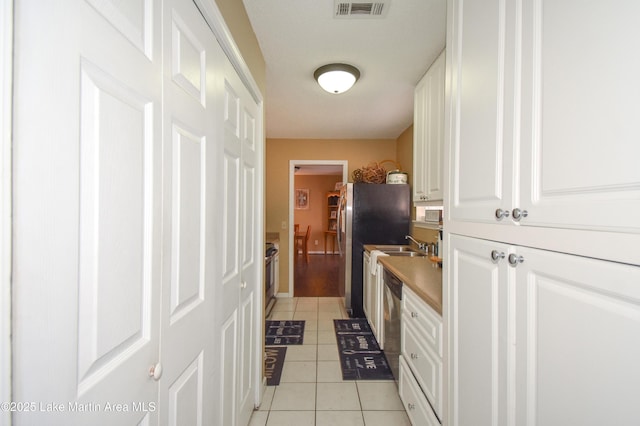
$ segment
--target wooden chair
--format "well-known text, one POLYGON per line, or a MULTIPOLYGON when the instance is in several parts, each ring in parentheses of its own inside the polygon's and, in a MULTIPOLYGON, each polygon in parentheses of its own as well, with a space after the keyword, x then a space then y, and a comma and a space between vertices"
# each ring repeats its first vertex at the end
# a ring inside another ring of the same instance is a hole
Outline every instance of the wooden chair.
POLYGON ((308 262, 308 241, 310 237, 310 224, 305 233, 296 232, 294 237, 295 241, 294 240, 294 245, 296 252, 296 257, 297 259, 298 250, 301 249, 303 255, 306 262, 308 262))

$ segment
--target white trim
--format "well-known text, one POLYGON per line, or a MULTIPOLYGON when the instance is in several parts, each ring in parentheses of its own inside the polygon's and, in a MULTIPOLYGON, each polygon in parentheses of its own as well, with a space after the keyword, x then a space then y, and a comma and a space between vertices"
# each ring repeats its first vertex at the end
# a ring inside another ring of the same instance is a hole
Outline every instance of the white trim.
MULTIPOLYGON (((254 259, 264 259, 264 183, 265 134, 264 129, 264 106, 263 97, 240 51, 231 34, 217 5, 214 0, 193 0, 196 5, 243 83, 258 106, 256 139, 260 142, 257 151, 256 174, 259 178, 262 191, 257 191, 257 197, 255 201, 259 219, 256 225, 256 234, 258 238, 255 247, 254 259)), ((264 342, 264 332, 263 291, 257 291, 253 318, 255 330, 260 331, 255 333, 254 346, 257 352, 252 370, 252 380, 254 384, 254 407, 260 406, 264 389, 262 375, 263 358, 262 349, 264 342)), ((258 274, 258 281, 262 284, 264 277, 264 268, 260 268, 258 274)))
POLYGON ((243 57, 230 32, 218 7, 214 0, 193 0, 208 24, 226 55, 236 70, 240 78, 262 111, 263 97, 243 57))
MULTIPOLYGON (((12 224, 11 166, 12 138, 12 89, 13 47, 13 0, 2 0, 0 4, 0 15, 1 19, 0 30, 0 145, 0 168, 1 172, 0 181, 0 326, 0 402, 7 402, 12 400, 11 359, 11 302, 12 224)), ((0 410, 0 424, 11 426, 11 416, 8 410, 0 410)))
POLYGON ((342 166, 342 182, 346 183, 348 180, 348 160, 289 160, 289 199, 288 238, 289 242, 288 265, 288 274, 289 278, 288 283, 288 293, 279 293, 277 297, 293 297, 294 293, 294 228, 292 224, 294 223, 294 208, 295 192, 294 188, 295 174, 295 166, 312 165, 342 166))

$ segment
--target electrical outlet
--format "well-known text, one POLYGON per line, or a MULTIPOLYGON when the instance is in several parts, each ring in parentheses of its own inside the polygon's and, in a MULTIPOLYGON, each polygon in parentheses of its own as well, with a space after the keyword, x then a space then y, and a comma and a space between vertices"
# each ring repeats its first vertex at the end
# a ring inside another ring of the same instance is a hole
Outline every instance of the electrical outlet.
POLYGON ((286 221, 282 221, 281 228, 283 229, 287 229, 287 223, 286 221))

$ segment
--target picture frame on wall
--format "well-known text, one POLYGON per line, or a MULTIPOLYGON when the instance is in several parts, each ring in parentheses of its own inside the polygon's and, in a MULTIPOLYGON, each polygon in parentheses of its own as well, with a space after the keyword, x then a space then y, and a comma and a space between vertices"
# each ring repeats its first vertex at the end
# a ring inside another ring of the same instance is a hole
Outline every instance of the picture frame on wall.
POLYGON ((296 189, 295 192, 295 209, 308 209, 309 207, 309 189, 296 189))

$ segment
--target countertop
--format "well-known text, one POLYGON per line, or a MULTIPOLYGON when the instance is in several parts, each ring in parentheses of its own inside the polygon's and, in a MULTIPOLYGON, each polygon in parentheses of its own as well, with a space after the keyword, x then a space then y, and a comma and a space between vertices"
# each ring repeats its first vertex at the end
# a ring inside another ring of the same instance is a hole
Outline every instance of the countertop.
MULTIPOLYGON (((378 256, 378 262, 395 275, 406 285, 438 313, 442 316, 442 268, 432 261, 427 257, 389 256, 378 256)), ((364 248, 369 252, 376 249, 376 245, 365 245, 364 248)))

